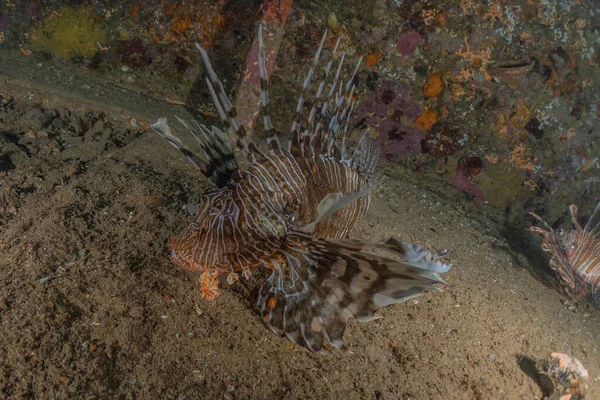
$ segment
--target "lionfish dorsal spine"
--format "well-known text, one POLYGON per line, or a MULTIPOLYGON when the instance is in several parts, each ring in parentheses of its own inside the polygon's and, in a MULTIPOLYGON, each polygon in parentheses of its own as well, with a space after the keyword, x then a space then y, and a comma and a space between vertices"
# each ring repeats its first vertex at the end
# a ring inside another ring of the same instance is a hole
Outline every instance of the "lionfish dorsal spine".
POLYGON ((237 139, 236 142, 241 151, 243 156, 254 162, 265 159, 265 155, 254 142, 239 121, 235 107, 228 98, 221 81, 213 69, 207 53, 197 42, 196 47, 200 53, 204 64, 209 76, 205 79, 214 104, 217 109, 220 118, 223 124, 232 130, 237 139))
POLYGON ((280 134, 274 128, 272 124, 270 112, 270 99, 268 89, 268 73, 266 67, 266 53, 263 40, 263 30, 266 28, 261 24, 258 29, 258 64, 260 80, 261 96, 261 112, 263 116, 263 122, 264 130, 267 136, 266 142, 271 154, 274 155, 283 155, 283 150, 281 144, 280 134))
POLYGON ((572 222, 574 226, 578 231, 582 231, 582 228, 578 220, 578 210, 577 205, 573 204, 569 206, 569 210, 571 215, 572 222))
POLYGON ((598 231, 600 228, 600 221, 591 229, 590 229, 592 225, 593 220, 600 210, 600 202, 598 202, 598 203, 593 211, 586 224, 584 230, 588 231, 589 229, 590 233, 590 234, 594 235, 598 233, 598 231))
POLYGON ((317 112, 318 107, 324 106, 321 102, 321 97, 324 91, 325 86, 327 82, 328 77, 335 58, 336 58, 337 51, 342 37, 338 37, 336 43, 332 52, 332 57, 327 64, 324 71, 324 76, 320 83, 316 93, 312 108, 309 113, 307 120, 307 126, 314 128, 315 126, 315 119, 317 112))
POLYGON ((294 118, 290 131, 292 136, 291 137, 290 143, 288 151, 295 156, 300 156, 302 146, 300 136, 301 127, 300 126, 300 122, 305 99, 306 92, 311 83, 312 77, 317 66, 320 56, 328 31, 326 30, 322 38, 319 46, 316 52, 311 66, 303 83, 300 95, 299 96, 294 118), (293 146, 296 142, 300 143, 298 147, 293 146))

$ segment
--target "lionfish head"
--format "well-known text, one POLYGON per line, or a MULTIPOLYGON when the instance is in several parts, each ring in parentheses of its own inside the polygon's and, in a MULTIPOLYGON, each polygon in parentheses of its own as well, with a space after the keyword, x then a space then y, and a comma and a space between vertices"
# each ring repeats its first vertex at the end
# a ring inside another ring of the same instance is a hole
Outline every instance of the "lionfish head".
POLYGON ((199 272, 204 272, 210 270, 219 274, 232 273, 232 266, 226 255, 238 247, 236 243, 237 238, 234 225, 235 215, 238 211, 237 207, 232 200, 230 191, 225 188, 214 188, 205 192, 200 198, 196 213, 196 220, 172 239, 169 246, 171 251, 170 257, 172 261, 184 268, 199 272))

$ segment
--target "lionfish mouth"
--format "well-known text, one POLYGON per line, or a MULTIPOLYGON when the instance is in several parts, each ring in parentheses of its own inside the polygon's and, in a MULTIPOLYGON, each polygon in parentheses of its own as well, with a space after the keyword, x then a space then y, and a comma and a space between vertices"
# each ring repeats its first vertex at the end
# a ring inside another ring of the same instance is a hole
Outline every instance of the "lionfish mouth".
POLYGON ((193 261, 188 257, 182 257, 180 253, 172 241, 169 246, 170 252, 169 257, 172 262, 176 264, 185 269, 198 272, 202 272, 206 269, 198 263, 193 261))
POLYGON ((170 259, 175 263, 179 265, 187 264, 179 257, 179 256, 176 250, 172 248, 170 250, 170 259))

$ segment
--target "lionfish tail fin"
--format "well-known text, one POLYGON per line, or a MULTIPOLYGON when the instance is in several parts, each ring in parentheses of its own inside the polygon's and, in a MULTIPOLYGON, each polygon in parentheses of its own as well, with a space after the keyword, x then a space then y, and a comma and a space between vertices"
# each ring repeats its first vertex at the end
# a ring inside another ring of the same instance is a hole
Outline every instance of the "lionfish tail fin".
POLYGON ((182 125, 193 135, 201 147, 209 161, 207 162, 201 159, 186 146, 177 136, 173 134, 168 124, 166 118, 159 118, 157 122, 150 127, 188 158, 187 159, 201 171, 203 175, 212 181, 216 186, 221 187, 228 183, 239 170, 238 165, 225 133, 213 126, 210 130, 205 126, 194 122, 196 132, 186 122, 179 118, 177 118, 182 125), (198 137, 197 133, 202 134, 202 138, 198 137))
POLYGON ((322 350, 327 343, 335 348, 344 348, 342 336, 349 318, 353 317, 362 322, 378 319, 374 312, 385 306, 406 301, 421 295, 425 290, 437 290, 436 284, 445 284, 438 274, 449 271, 453 266, 440 261, 448 252, 433 254, 414 244, 401 242, 393 238, 384 243, 365 243, 348 239, 318 239, 299 231, 291 235, 288 246, 280 251, 280 261, 270 278, 261 288, 258 303, 261 314, 272 331, 280 335, 285 335, 289 340, 314 352, 322 350), (368 248, 391 253, 390 257, 366 251, 368 248))

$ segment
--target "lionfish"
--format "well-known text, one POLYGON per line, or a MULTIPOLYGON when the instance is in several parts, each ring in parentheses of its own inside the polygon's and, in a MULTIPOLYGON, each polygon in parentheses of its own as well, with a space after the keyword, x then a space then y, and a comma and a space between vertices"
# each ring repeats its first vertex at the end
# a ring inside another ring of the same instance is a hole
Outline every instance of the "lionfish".
POLYGON ((569 208, 574 228, 567 231, 561 229, 555 230, 539 216, 533 212, 529 213, 544 225, 548 230, 533 226, 529 230, 542 236, 542 250, 551 253, 550 268, 558 272, 566 292, 572 299, 577 300, 584 298, 590 292, 597 306, 600 309, 600 222, 592 228, 592 221, 600 209, 600 201, 583 228, 578 221, 577 206, 571 204, 569 208))
POLYGON ((349 317, 364 321, 378 318, 374 314, 379 308, 419 296, 424 290, 437 289, 435 284, 446 284, 437 274, 449 271, 452 266, 440 261, 448 251, 432 253, 417 245, 392 238, 384 242, 370 243, 349 239, 349 235, 366 212, 370 201, 369 193, 379 181, 373 175, 380 151, 379 143, 364 132, 352 152, 346 146, 349 122, 354 105, 354 77, 360 65, 359 60, 350 79, 345 84, 339 75, 345 55, 338 56, 338 39, 306 120, 302 121, 304 102, 326 38, 325 32, 303 84, 286 149, 282 145, 281 134, 274 129, 270 116, 270 104, 262 29, 258 28, 259 51, 258 60, 261 88, 261 108, 268 150, 261 150, 237 119, 235 110, 211 65, 206 51, 196 43, 208 75, 205 79, 217 112, 228 133, 196 123, 192 126, 179 120, 196 138, 208 161, 197 156, 172 133, 165 118, 159 118, 152 128, 182 153, 215 185, 201 195, 194 222, 170 241, 171 259, 181 267, 201 273, 200 280, 203 297, 212 301, 219 293, 219 276, 226 275, 228 284, 235 284, 240 274, 248 280, 254 267, 264 267, 272 272, 260 289, 257 305, 266 324, 273 332, 315 352, 329 345, 344 349, 342 338, 349 317), (232 148, 234 144, 251 164, 241 171, 232 148), (340 60, 334 75, 332 67, 335 58, 340 60), (376 254, 368 250, 382 250, 385 254, 376 254))

